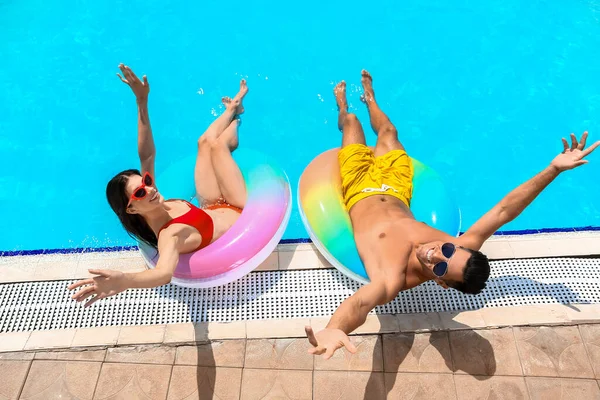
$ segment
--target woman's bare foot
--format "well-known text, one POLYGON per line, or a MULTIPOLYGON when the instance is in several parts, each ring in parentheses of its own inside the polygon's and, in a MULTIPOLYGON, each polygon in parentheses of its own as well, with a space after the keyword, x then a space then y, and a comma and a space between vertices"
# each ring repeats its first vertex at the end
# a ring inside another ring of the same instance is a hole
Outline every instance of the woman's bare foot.
POLYGON ((347 103, 346 92, 346 84, 343 80, 337 84, 334 88, 334 95, 336 100, 337 106, 339 111, 343 111, 347 112, 348 107, 347 103))
POLYGON ((231 108, 229 107, 235 108, 235 115, 241 115, 245 111, 242 103, 243 99, 248 92, 248 89, 245 78, 240 81, 240 90, 233 99, 226 96, 222 98, 222 102, 226 108, 231 108))
POLYGON ((374 92, 372 85, 372 77, 368 71, 363 69, 361 72, 362 77, 361 82, 363 86, 364 92, 361 96, 361 101, 367 104, 375 101, 374 92))

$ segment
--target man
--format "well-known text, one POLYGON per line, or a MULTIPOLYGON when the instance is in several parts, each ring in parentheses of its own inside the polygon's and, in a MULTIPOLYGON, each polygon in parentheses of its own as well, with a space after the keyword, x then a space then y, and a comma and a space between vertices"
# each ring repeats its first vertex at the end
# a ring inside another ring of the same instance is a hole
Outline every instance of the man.
POLYGON ((479 220, 464 234, 457 238, 415 220, 409 208, 412 190, 413 167, 410 160, 398 138, 396 129, 375 101, 371 74, 362 70, 363 100, 368 108, 371 125, 378 137, 374 153, 366 146, 364 132, 356 116, 348 112, 345 81, 340 83, 333 89, 339 110, 338 127, 343 132, 342 145, 339 155, 344 200, 352 222, 357 249, 371 281, 340 305, 325 328, 316 334, 307 325, 306 332, 312 347, 308 352, 329 359, 337 349, 345 346, 351 353, 357 350, 349 341, 347 335, 363 324, 368 313, 378 305, 382 305, 395 299, 399 292, 432 280, 444 288, 452 287, 464 293, 477 294, 484 288, 490 273, 490 268, 487 257, 479 251, 484 241, 503 225, 516 218, 560 172, 588 163, 583 158, 600 145, 600 140, 584 151, 587 135, 586 131, 578 144, 575 135, 571 134, 571 148, 563 138, 564 150, 540 173, 514 190, 479 220))

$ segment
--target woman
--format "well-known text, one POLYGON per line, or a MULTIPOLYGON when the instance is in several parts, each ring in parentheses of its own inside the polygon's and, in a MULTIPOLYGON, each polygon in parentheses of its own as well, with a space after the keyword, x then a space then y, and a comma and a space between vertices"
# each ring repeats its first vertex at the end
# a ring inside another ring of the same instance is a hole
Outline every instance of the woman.
POLYGON ((150 88, 145 75, 142 82, 127 65, 119 64, 123 76, 117 74, 120 79, 131 88, 136 98, 138 110, 138 153, 141 163, 141 172, 134 169, 123 171, 110 180, 106 189, 108 202, 129 234, 136 239, 147 243, 158 250, 159 258, 155 268, 136 273, 127 273, 111 270, 88 270, 97 277, 79 281, 69 286, 69 290, 83 287, 71 297, 80 302, 90 298, 85 304, 86 308, 100 299, 117 294, 129 288, 151 288, 169 283, 178 262, 180 254, 189 253, 205 247, 223 235, 237 220, 245 204, 246 198, 246 188, 242 174, 231 154, 238 146, 238 116, 244 112, 242 101, 248 90, 245 80, 241 80, 239 93, 232 99, 224 97, 225 112, 215 120, 198 140, 198 150, 194 176, 197 196, 201 209, 183 200, 165 200, 158 191, 155 181, 155 148, 148 115, 148 96, 150 88))

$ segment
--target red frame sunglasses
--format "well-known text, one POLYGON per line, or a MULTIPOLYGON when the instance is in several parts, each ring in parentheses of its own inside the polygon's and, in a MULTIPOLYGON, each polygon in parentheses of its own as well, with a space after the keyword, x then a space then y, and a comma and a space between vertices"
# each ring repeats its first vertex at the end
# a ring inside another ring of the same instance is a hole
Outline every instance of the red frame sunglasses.
POLYGON ((153 177, 146 171, 142 177, 142 184, 134 190, 129 200, 127 207, 129 207, 132 201, 137 200, 141 200, 145 198, 148 194, 147 186, 153 186, 154 182, 153 177))

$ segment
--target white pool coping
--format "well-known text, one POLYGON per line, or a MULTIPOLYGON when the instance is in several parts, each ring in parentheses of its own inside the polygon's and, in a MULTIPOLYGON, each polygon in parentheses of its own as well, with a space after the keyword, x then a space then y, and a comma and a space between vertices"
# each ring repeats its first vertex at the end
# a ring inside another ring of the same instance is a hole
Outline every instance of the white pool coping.
MULTIPOLYGON (((143 271, 146 267, 143 259, 137 250, 126 251, 16 256, 0 257, 0 284, 5 283, 78 279, 89 277, 88 268, 113 269, 130 272, 143 271)), ((506 236, 494 236, 487 241, 481 249, 491 260, 549 257, 600 255, 600 232, 594 231, 553 233, 506 236)), ((280 244, 277 248, 255 271, 332 268, 311 243, 301 243, 297 244, 280 244)))

